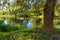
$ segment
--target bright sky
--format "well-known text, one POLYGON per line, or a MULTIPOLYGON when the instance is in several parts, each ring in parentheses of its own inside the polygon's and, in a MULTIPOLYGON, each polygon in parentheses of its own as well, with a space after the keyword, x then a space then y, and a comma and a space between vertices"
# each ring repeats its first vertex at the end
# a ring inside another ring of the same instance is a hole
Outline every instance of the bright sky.
POLYGON ((9 2, 14 2, 14 0, 9 0, 9 2))
POLYGON ((57 3, 60 4, 60 0, 58 0, 57 3))

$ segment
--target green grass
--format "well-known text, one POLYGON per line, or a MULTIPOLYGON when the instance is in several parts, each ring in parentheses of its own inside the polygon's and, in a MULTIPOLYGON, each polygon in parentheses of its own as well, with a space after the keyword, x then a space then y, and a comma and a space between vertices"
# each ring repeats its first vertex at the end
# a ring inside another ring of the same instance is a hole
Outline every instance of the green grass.
MULTIPOLYGON (((51 35, 47 33, 42 33, 41 29, 42 31, 42 28, 33 28, 35 29, 32 28, 28 29, 30 28, 25 28, 15 27, 14 25, 12 26, 8 24, 6 27, 3 23, 2 25, 2 20, 0 23, 0 40, 31 40, 29 39, 34 40, 55 40, 55 38, 51 35)), ((59 33, 60 36, 60 29, 55 29, 56 32, 59 33)))
MULTIPOLYGON (((26 28, 26 29, 22 29, 22 30, 11 31, 11 32, 0 32, 0 40, 24 40, 25 39, 25 40, 29 40, 30 38, 31 40, 34 39, 34 40, 54 40, 54 37, 51 35, 46 33, 39 33, 34 31, 36 31, 36 29, 28 29, 26 28), (28 39, 27 38, 28 38, 28 39)), ((56 29, 58 31, 58 30, 56 29)), ((59 30, 60 30, 60 29, 59 30)), ((38 30, 39 31, 39 30, 38 30)), ((59 32, 60 32, 60 31, 59 32)))

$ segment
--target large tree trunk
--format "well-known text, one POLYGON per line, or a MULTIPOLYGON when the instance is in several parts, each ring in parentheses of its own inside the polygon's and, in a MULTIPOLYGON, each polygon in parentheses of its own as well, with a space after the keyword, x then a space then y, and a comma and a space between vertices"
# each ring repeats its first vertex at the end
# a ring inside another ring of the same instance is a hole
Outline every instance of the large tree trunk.
POLYGON ((56 2, 56 0, 47 0, 45 5, 44 8, 44 31, 50 33, 51 33, 55 30, 54 29, 53 26, 54 28, 53 21, 54 13, 54 9, 56 2))

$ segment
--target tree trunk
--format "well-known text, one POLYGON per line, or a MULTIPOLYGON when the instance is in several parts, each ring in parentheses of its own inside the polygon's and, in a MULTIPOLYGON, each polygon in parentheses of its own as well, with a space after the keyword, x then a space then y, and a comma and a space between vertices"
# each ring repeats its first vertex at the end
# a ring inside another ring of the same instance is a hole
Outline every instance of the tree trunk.
POLYGON ((44 31, 50 33, 51 33, 55 30, 54 29, 53 27, 54 27, 53 23, 54 13, 54 9, 56 2, 56 0, 47 0, 45 5, 44 8, 44 31))

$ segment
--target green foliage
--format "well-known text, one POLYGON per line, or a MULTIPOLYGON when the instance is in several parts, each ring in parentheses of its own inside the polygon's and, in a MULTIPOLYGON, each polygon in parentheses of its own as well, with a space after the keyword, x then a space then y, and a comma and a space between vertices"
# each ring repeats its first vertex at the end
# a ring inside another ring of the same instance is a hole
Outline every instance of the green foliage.
MULTIPOLYGON (((29 40, 29 39, 34 40, 54 40, 54 38, 52 37, 53 36, 47 33, 42 33, 40 28, 40 30, 36 29, 31 30, 33 29, 26 29, 24 25, 20 24, 22 25, 19 27, 15 26, 15 24, 13 25, 9 25, 11 24, 6 25, 2 24, 2 20, 0 23, 0 40, 26 40, 24 39, 29 40)), ((9 12, 3 12, 3 16, 4 15, 8 13, 13 14, 11 15, 16 15, 14 17, 18 18, 23 17, 27 18, 28 16, 28 18, 33 16, 30 15, 33 13, 33 15, 37 17, 38 16, 42 15, 41 9, 43 12, 43 8, 42 10, 44 3, 45 2, 39 3, 41 2, 31 5, 32 4, 28 4, 30 0, 17 0, 17 4, 16 2, 15 5, 13 6, 9 4, 11 3, 8 3, 9 9, 8 7, 9 12), (18 6, 20 7, 15 10, 13 8, 12 10, 10 9, 14 7, 14 6, 18 6), (25 1, 27 2, 24 2, 25 1)), ((39 24, 41 19, 37 19, 36 22, 37 26, 39 24)), ((20 20, 15 19, 14 22, 15 20, 17 24, 19 22, 19 24, 23 22, 20 22, 20 20)), ((56 31, 60 33, 60 32, 57 28, 56 31)))
POLYGON ((23 30, 16 30, 18 31, 8 32, 7 33, 1 32, 0 35, 0 40, 16 40, 21 39, 20 36, 21 38, 22 36, 22 40, 25 35, 28 35, 28 31, 26 30, 27 31, 23 30))
POLYGON ((4 25, 0 25, 0 32, 7 32, 19 30, 19 28, 17 27, 6 25, 8 26, 4 25))
POLYGON ((9 25, 5 25, 1 22, 3 21, 0 21, 0 32, 8 32, 15 31, 21 29, 18 27, 12 26, 8 24, 9 25))
MULTIPOLYGON (((23 39, 27 40, 30 39, 33 40, 31 39, 38 40, 55 40, 56 38, 54 36, 47 33, 42 33, 38 32, 40 33, 36 32, 37 33, 33 32, 37 29, 32 29, 34 30, 30 29, 25 29, 21 30, 18 30, 10 32, 0 32, 0 40, 25 40, 23 39), (27 38, 28 38, 28 39, 27 39, 27 38)), ((39 31, 39 30, 38 29, 38 31, 39 31)))
POLYGON ((38 17, 36 20, 36 25, 40 25, 39 24, 41 21, 40 17, 39 19, 38 17))
POLYGON ((29 19, 30 15, 26 14, 21 14, 17 16, 22 17, 28 18, 26 17, 28 17, 29 19))

